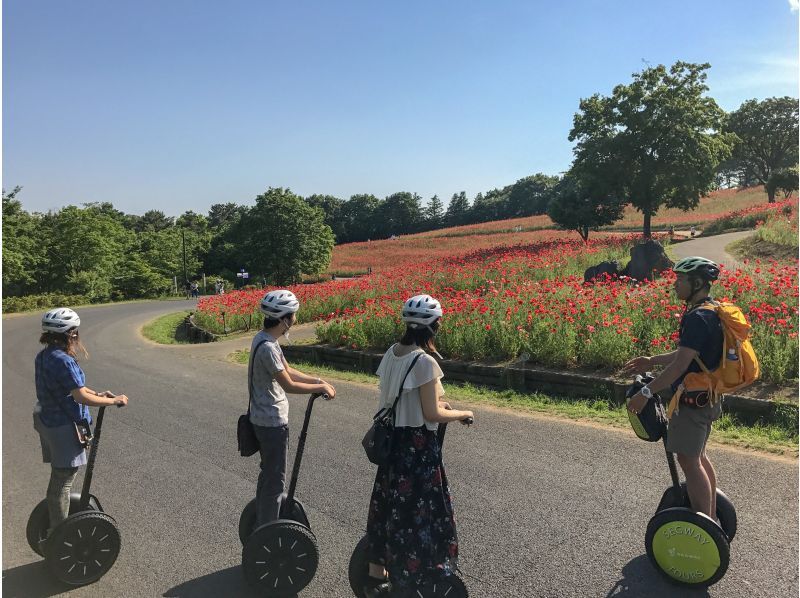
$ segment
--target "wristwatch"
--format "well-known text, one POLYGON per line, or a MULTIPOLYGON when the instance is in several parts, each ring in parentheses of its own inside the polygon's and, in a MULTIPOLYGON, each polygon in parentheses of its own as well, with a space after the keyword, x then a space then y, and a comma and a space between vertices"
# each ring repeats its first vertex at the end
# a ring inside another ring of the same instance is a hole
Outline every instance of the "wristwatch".
POLYGON ((639 392, 643 395, 642 396, 648 399, 652 398, 653 394, 650 388, 646 385, 641 388, 639 392))

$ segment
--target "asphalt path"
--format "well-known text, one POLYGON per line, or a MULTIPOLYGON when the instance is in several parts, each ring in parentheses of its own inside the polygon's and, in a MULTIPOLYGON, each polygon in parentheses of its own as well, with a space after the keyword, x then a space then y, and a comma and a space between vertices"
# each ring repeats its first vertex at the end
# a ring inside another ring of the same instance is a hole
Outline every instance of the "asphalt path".
MULTIPOLYGON (((95 585, 68 591, 69 596, 192 597, 250 596, 241 574, 237 523, 241 509, 254 496, 258 457, 242 458, 236 453, 235 422, 246 407, 246 368, 224 361, 224 355, 247 340, 196 346, 156 346, 138 336, 139 327, 156 316, 190 306, 188 302, 141 303, 80 309, 82 336, 92 357, 83 363, 89 387, 127 393, 131 405, 108 412, 92 490, 121 527, 123 546, 115 567, 95 585)), ((670 479, 661 446, 638 441, 631 433, 551 418, 478 408, 474 427, 451 426, 445 445, 445 459, 455 501, 461 546, 460 565, 473 597, 650 597, 691 595, 661 581, 643 551, 645 527, 670 479)), ((374 470, 363 455, 359 441, 371 421, 377 394, 374 386, 340 382, 336 399, 316 406, 297 492, 307 509, 321 551, 319 573, 302 596, 326 598, 350 596, 346 576, 349 553, 362 534, 374 470)), ((732 545, 730 571, 708 596, 792 596, 798 593, 798 462, 713 446, 712 453, 722 486, 737 505, 740 530, 732 545)), ((39 331, 37 314, 3 319, 3 547, 3 596, 39 598, 59 595, 67 590, 50 579, 41 559, 28 548, 23 530, 30 510, 44 495, 50 468, 41 461, 37 435, 32 431, 33 365, 39 331)), ((293 396, 291 411, 293 449, 307 398, 293 396)))
POLYGON ((731 243, 754 235, 754 230, 749 230, 704 237, 702 236, 692 240, 679 243, 675 243, 672 247, 674 253, 678 259, 693 256, 701 256, 726 266, 728 270, 732 270, 736 267, 740 265, 736 259, 725 251, 725 247, 731 243))

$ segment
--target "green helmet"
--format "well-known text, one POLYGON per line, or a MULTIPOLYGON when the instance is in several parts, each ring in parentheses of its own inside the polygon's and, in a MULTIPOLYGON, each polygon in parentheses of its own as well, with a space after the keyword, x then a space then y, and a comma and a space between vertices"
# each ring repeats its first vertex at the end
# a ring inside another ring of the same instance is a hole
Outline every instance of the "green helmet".
POLYGON ((682 258, 673 266, 672 270, 677 273, 683 273, 698 276, 710 282, 718 279, 720 273, 719 266, 714 262, 705 258, 697 256, 682 258))

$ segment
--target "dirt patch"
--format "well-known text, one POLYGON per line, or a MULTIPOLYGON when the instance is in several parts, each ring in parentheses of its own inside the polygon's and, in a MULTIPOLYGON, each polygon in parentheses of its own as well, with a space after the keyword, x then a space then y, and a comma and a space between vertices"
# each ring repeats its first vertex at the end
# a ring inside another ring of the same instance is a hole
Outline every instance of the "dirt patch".
POLYGON ((798 259, 798 248, 790 246, 774 244, 761 239, 756 235, 731 243, 724 249, 739 260, 750 259, 774 260, 779 261, 792 261, 798 259))

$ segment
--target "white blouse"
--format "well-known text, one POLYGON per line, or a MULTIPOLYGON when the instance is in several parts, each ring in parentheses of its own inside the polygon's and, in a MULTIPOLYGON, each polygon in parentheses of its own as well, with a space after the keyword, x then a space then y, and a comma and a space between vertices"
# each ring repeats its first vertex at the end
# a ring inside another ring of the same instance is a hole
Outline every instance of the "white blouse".
POLYGON ((401 397, 397 404, 395 422, 395 427, 419 427, 424 424, 429 430, 435 431, 438 427, 438 423, 425 420, 422 408, 419 388, 432 380, 436 379, 437 397, 441 397, 444 393, 441 381, 443 373, 437 362, 429 355, 425 354, 421 348, 399 357, 395 354, 394 349, 397 345, 392 345, 384 355, 376 373, 379 377, 379 409, 391 407, 400 389, 400 384, 416 354, 422 354, 405 380, 401 397))

